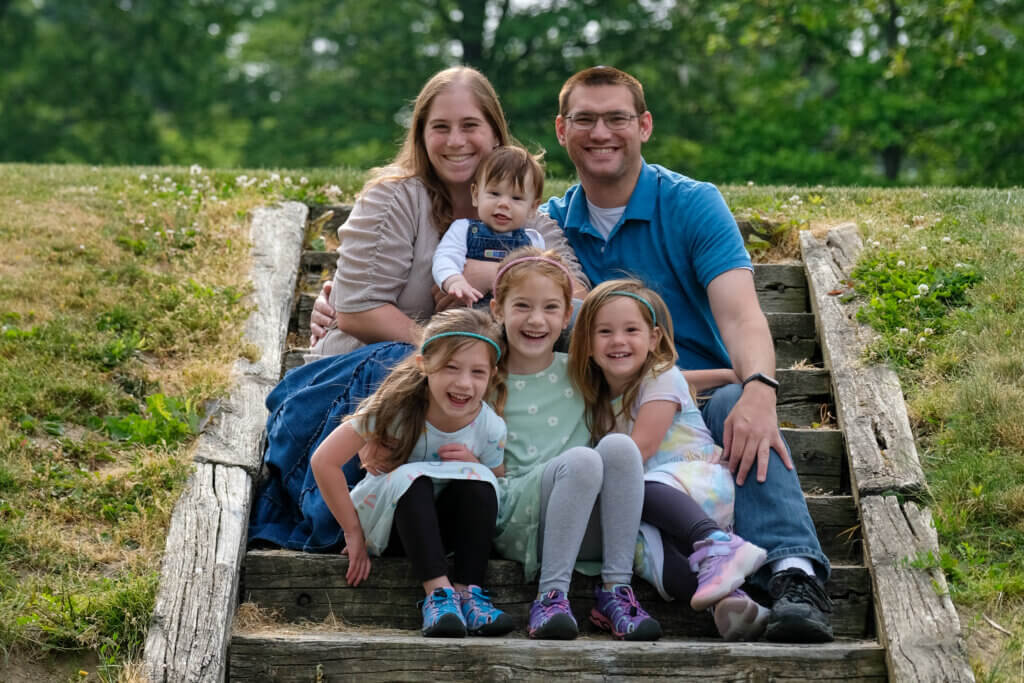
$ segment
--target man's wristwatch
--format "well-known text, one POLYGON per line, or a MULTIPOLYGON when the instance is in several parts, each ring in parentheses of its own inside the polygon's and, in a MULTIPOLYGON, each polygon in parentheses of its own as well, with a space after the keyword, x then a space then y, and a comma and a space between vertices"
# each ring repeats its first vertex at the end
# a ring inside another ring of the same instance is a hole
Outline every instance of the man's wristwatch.
POLYGON ((742 385, 744 387, 751 382, 756 381, 766 384, 778 392, 779 387, 779 383, 777 380, 759 372, 757 372, 743 380, 742 385))

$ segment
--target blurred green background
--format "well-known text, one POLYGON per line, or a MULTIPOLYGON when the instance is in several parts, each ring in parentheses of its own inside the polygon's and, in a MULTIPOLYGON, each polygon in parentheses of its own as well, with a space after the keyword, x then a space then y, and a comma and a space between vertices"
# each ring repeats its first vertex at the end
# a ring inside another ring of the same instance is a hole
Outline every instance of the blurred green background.
POLYGON ((550 174, 568 178, 573 169, 552 135, 558 88, 573 71, 599 63, 619 66, 644 82, 656 128, 645 157, 699 178, 720 182, 881 185, 938 184, 1001 186, 1024 184, 1024 3, 1020 0, 824 0, 817 2, 654 0, 345 1, 303 0, 0 0, 0 161, 112 164, 200 164, 213 167, 264 167, 373 166, 390 158, 419 87, 434 71, 459 62, 480 67, 500 93, 515 135, 528 145, 547 147, 550 174))

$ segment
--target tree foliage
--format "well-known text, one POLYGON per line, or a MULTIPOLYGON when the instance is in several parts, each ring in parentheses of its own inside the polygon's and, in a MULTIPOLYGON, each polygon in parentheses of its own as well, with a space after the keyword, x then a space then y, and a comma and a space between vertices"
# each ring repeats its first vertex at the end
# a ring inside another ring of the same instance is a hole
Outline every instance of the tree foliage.
POLYGON ((695 176, 722 182, 1008 184, 1024 183, 1024 128, 1024 4, 1013 0, 826 0, 816 3, 780 3, 769 0, 574 0, 422 0, 321 2, 261 0, 122 0, 112 3, 82 3, 69 0, 0 0, 0 160, 112 163, 198 163, 239 166, 370 166, 387 160, 402 135, 412 99, 430 74, 453 63, 469 63, 486 73, 500 93, 516 137, 534 147, 546 147, 551 172, 568 176, 572 169, 552 134, 559 86, 574 70, 599 63, 616 65, 637 75, 644 83, 656 127, 646 157, 695 176))

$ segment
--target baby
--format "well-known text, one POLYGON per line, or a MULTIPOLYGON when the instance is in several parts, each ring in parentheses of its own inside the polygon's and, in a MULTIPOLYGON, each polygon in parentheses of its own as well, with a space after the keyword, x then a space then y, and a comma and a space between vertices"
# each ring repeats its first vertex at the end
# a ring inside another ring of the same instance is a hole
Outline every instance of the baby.
POLYGON ((432 270, 433 279, 441 289, 468 304, 486 305, 489 299, 471 285, 462 273, 467 259, 498 262, 515 249, 530 245, 544 249, 544 239, 537 231, 523 226, 534 216, 539 205, 544 182, 544 171, 537 156, 518 146, 503 146, 495 149, 480 165, 472 188, 473 202, 478 211, 479 220, 459 219, 454 221, 444 235, 435 252, 432 270))

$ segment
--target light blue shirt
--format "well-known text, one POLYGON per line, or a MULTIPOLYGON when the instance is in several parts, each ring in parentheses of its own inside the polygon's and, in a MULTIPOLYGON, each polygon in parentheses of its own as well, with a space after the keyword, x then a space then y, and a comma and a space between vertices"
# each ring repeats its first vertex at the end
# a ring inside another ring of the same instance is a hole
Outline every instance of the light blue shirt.
POLYGON ((621 218, 606 240, 590 222, 585 194, 580 184, 572 186, 563 197, 550 199, 542 208, 562 227, 586 275, 594 285, 606 280, 624 277, 636 277, 664 298, 673 320, 675 345, 679 355, 678 365, 686 370, 731 367, 731 362, 712 314, 706 288, 715 277, 735 268, 753 268, 735 220, 717 188, 709 183, 697 181, 659 166, 644 163, 636 186, 621 218))

